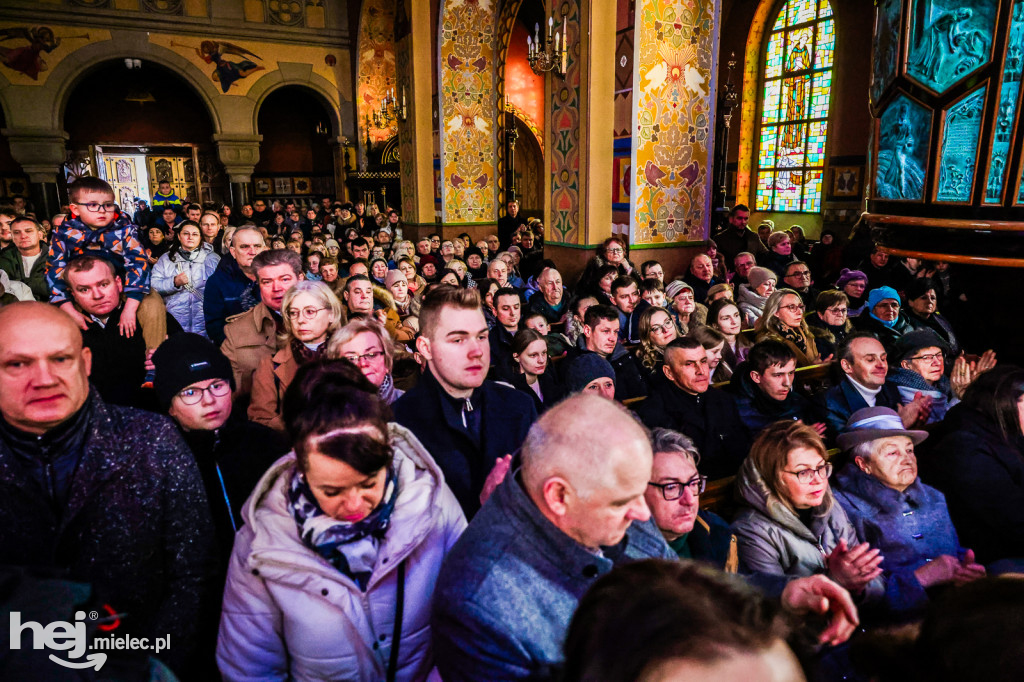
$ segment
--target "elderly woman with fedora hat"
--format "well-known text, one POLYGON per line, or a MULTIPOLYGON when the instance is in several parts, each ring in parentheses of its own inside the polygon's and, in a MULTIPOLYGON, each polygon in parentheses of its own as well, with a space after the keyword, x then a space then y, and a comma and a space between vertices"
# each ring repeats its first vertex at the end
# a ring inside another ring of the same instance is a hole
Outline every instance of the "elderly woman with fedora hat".
POLYGON ((855 527, 859 538, 880 550, 886 583, 885 608, 895 618, 918 615, 928 602, 928 589, 944 585, 959 585, 985 576, 985 568, 976 562, 973 551, 961 547, 943 494, 920 481, 914 448, 928 436, 926 431, 906 430, 897 411, 884 407, 867 407, 854 412, 837 441, 849 460, 837 475, 834 484, 835 497, 855 527))

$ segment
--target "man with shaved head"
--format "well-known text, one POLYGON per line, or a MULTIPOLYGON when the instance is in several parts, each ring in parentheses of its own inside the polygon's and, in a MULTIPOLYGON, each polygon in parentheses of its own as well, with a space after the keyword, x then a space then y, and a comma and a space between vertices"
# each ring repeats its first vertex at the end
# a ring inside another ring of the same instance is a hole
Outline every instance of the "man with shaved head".
POLYGON ((646 433, 619 404, 585 393, 558 404, 533 425, 521 449, 521 467, 511 469, 446 557, 436 587, 432 625, 437 666, 446 682, 469 680, 520 680, 549 678, 562 659, 562 642, 579 599, 594 582, 620 562, 648 558, 676 558, 650 519, 644 496, 652 468, 652 450, 646 433))
POLYGON ((92 586, 97 602, 107 604, 117 613, 127 613, 116 633, 120 636, 144 637, 171 636, 172 647, 160 657, 180 674, 194 649, 195 626, 206 587, 212 522, 199 471, 186 445, 169 419, 136 409, 106 404, 89 384, 92 356, 75 321, 59 309, 44 303, 20 302, 0 308, 0 562, 9 566, 29 567, 92 586))

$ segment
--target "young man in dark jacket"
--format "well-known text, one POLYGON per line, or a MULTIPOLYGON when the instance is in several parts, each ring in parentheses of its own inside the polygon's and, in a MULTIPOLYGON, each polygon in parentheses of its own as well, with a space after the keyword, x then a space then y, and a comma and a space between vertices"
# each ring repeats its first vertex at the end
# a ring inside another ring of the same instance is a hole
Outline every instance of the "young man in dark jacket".
POLYGON ((472 517, 482 504, 481 493, 503 477, 510 464, 510 455, 517 451, 537 415, 532 400, 520 391, 485 379, 489 364, 488 328, 482 312, 479 292, 475 289, 462 289, 445 285, 433 290, 424 300, 420 314, 420 334, 416 344, 428 367, 415 387, 393 404, 395 421, 413 432, 431 454, 445 475, 445 479, 468 517, 472 517))
POLYGON ((782 420, 801 420, 824 436, 826 426, 818 408, 801 395, 792 390, 797 362, 792 350, 780 341, 766 340, 755 345, 751 350, 746 361, 739 366, 733 376, 730 387, 737 397, 737 405, 741 418, 753 437, 771 423, 782 420))
POLYGON ((615 371, 615 399, 620 401, 632 398, 646 396, 648 392, 648 387, 635 356, 627 350, 618 342, 620 331, 619 312, 616 307, 605 305, 594 305, 588 308, 584 316, 583 334, 579 341, 583 344, 583 348, 570 351, 567 361, 587 352, 597 353, 608 361, 615 371))
POLYGON ((183 678, 196 645, 196 621, 210 585, 208 567, 212 528, 208 504, 196 464, 173 424, 165 418, 134 409, 108 405, 88 386, 91 353, 84 347, 75 321, 47 303, 23 302, 0 308, 0 556, 5 564, 48 570, 92 586, 95 596, 121 616, 117 637, 170 637, 171 647, 160 656, 183 678))

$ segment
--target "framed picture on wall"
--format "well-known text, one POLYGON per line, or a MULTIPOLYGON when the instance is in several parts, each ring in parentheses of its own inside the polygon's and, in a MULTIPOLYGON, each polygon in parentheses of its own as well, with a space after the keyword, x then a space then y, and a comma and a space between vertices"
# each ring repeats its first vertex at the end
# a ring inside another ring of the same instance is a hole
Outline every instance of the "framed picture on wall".
POLYGON ((288 177, 279 177, 273 179, 273 184, 274 194, 279 195, 288 195, 292 194, 292 178, 288 177))
POLYGON ((857 200, 861 198, 863 191, 863 166, 832 166, 830 170, 830 200, 836 201, 849 200, 857 200))
POLYGON ((310 177, 294 177, 292 179, 294 187, 294 194, 299 195, 309 195, 312 191, 312 183, 310 177))
POLYGON ((272 193, 273 187, 272 180, 269 178, 263 177, 253 178, 254 192, 255 195, 268 195, 272 193))

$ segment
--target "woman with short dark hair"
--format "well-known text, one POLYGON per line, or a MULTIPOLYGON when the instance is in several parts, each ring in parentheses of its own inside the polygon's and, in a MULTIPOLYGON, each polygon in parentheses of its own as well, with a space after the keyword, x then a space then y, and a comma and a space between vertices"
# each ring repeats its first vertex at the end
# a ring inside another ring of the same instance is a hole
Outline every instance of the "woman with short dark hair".
POLYGON ((905 311, 907 319, 911 326, 916 329, 926 328, 932 330, 949 345, 952 355, 958 355, 960 351, 960 345, 951 323, 937 309, 941 287, 929 278, 918 278, 912 280, 906 287, 905 296, 907 303, 905 311))
POLYGON ((557 403, 564 396, 565 392, 555 373, 550 370, 547 341, 543 335, 532 329, 521 329, 513 338, 510 350, 515 367, 512 382, 513 386, 531 397, 534 401, 538 414, 557 403))
POLYGON ((824 356, 835 355, 837 349, 846 337, 854 331, 848 316, 849 308, 849 300, 844 292, 836 290, 828 290, 820 293, 816 298, 814 311, 805 317, 805 321, 814 335, 819 352, 824 356))
POLYGON ((242 511, 245 522, 236 538, 225 590, 217 653, 218 666, 225 680, 280 679, 425 680, 432 669, 430 614, 433 588, 443 560, 467 524, 436 463, 410 431, 390 422, 390 412, 358 370, 345 360, 320 361, 301 369, 285 399, 284 413, 294 452, 279 459, 263 477, 242 511))

